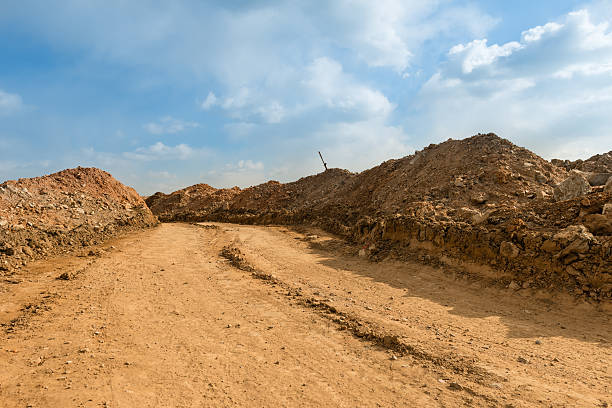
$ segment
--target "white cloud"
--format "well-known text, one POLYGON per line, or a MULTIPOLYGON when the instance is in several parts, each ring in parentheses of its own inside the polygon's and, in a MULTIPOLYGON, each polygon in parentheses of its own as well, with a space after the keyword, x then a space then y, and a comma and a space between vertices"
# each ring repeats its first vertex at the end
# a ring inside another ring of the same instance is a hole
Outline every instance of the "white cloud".
POLYGON ((230 163, 226 165, 227 170, 228 169, 240 171, 260 171, 264 169, 264 165, 261 161, 255 162, 249 159, 247 160, 241 160, 234 164, 230 163))
POLYGON ((563 25, 555 22, 551 22, 541 26, 537 26, 533 28, 523 31, 521 35, 523 42, 527 43, 541 40, 543 35, 553 33, 561 29, 563 25))
POLYGON ((210 153, 205 149, 195 149, 185 144, 180 144, 173 146, 168 146, 160 142, 159 142, 147 147, 140 147, 131 152, 127 152, 123 153, 123 157, 132 160, 144 161, 163 160, 186 160, 194 158, 197 156, 207 155, 210 153))
POLYGON ((206 98, 201 104, 201 108, 204 110, 208 110, 217 104, 217 98, 215 94, 211 91, 210 90, 206 98))
POLYGON ((143 125, 144 129, 150 133, 155 135, 168 134, 173 134, 181 132, 192 128, 196 128, 200 126, 198 123, 194 122, 185 121, 171 117, 172 116, 167 116, 162 118, 157 122, 151 122, 143 125))
POLYGON ((500 46, 496 44, 487 47, 487 39, 482 40, 474 40, 466 45, 460 44, 451 48, 449 55, 458 57, 462 59, 462 69, 463 73, 470 73, 477 67, 491 64, 501 57, 506 57, 510 55, 516 50, 522 47, 518 42, 510 42, 500 46))
POLYGON ((418 100, 418 119, 414 119, 415 129, 437 141, 481 132, 494 131, 528 147, 545 156, 562 153, 566 155, 580 145, 580 152, 600 152, 612 149, 612 125, 609 119, 612 108, 612 34, 606 22, 595 23, 594 18, 586 9, 568 14, 559 20, 524 31, 519 42, 511 42, 501 45, 487 46, 486 39, 452 47, 448 61, 422 88, 418 100))
MULTIPOLYGON (((313 138, 319 145, 329 166, 349 169, 353 171, 360 171, 375 166, 388 159, 402 157, 411 153, 415 149, 408 143, 409 137, 401 127, 387 125, 379 119, 372 119, 363 121, 328 124, 315 134, 313 138)), ((314 160, 317 169, 321 164, 314 160)))
POLYGON ((339 46, 350 49, 369 66, 390 68, 401 74, 409 68, 411 61, 426 40, 450 31, 455 35, 464 31, 470 34, 482 35, 497 22, 472 6, 461 6, 451 5, 444 1, 400 0, 382 0, 374 2, 367 0, 340 0, 323 6, 326 15, 316 26, 329 37, 334 38, 339 46))
POLYGON ((330 58, 322 57, 314 60, 307 68, 304 83, 313 94, 315 99, 323 103, 330 108, 346 111, 354 111, 365 117, 387 116, 395 107, 381 92, 359 83, 344 72, 341 64, 330 58))
POLYGON ((269 124, 275 124, 283 122, 288 119, 304 115, 317 109, 325 109, 345 114, 351 114, 361 119, 387 116, 396 108, 382 92, 361 82, 344 71, 342 65, 337 61, 328 57, 319 57, 300 70, 293 73, 292 81, 294 85, 289 94, 285 91, 277 93, 273 90, 267 89, 252 89, 243 86, 226 96, 218 99, 217 103, 231 117, 244 122, 260 121, 269 124))
POLYGON ((20 95, 8 93, 0 89, 0 114, 8 114, 13 113, 23 108, 23 104, 22 99, 20 95))

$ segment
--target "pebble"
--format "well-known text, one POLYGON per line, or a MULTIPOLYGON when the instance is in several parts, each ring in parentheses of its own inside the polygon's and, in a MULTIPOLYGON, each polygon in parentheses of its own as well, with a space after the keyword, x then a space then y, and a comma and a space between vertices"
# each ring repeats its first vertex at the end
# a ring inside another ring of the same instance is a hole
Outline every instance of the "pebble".
POLYGON ((528 364, 529 362, 528 360, 522 357, 518 357, 517 360, 520 363, 524 364, 528 364))
POLYGON ((542 344, 540 340, 535 340, 535 344, 537 345, 541 345, 542 344))
POLYGON ((459 384, 455 382, 451 382, 449 385, 449 389, 456 390, 460 391, 461 390, 464 388, 459 384))

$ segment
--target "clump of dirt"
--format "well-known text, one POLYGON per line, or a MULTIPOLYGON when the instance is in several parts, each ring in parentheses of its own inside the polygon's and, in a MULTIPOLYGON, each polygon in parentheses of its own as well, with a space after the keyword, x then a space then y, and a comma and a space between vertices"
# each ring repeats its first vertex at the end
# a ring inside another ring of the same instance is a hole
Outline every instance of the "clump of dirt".
POLYGON ((156 225, 158 221, 135 190, 120 183, 109 174, 96 168, 78 168, 61 171, 47 176, 0 183, 0 274, 9 274, 27 264, 32 259, 68 251, 101 242, 126 230, 156 225))
POLYGON ((242 190, 233 189, 231 195, 215 190, 208 186, 205 200, 194 199, 191 203, 185 193, 181 197, 187 201, 175 207, 170 196, 158 196, 152 208, 162 221, 221 221, 257 224, 313 225, 348 238, 380 256, 380 248, 420 246, 427 245, 432 251, 468 261, 487 265, 510 276, 508 285, 523 287, 563 287, 576 294, 598 299, 612 299, 612 215, 603 208, 612 201, 612 194, 605 191, 600 179, 606 179, 607 153, 584 161, 579 169, 549 162, 531 152, 493 134, 480 134, 463 140, 449 140, 398 160, 391 160, 358 174, 335 168, 285 185, 274 181, 242 190), (571 176, 582 181, 580 192, 567 186, 572 199, 564 200, 554 188, 571 176), (555 238, 568 228, 572 231, 585 231, 569 239, 555 238))

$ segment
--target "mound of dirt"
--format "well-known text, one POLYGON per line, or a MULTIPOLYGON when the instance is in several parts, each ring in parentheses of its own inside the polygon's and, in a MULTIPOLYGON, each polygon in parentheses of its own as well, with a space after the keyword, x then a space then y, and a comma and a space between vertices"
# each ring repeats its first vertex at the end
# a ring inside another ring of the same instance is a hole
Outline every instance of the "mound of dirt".
POLYGON ((552 164, 562 167, 568 171, 573 169, 585 172, 600 173, 612 173, 612 151, 605 153, 596 155, 586 160, 578 160, 574 161, 555 159, 551 160, 552 164))
POLYGON ((612 214, 604 212, 604 206, 611 202, 612 194, 604 191, 604 186, 590 178, 607 174, 594 172, 605 169, 606 155, 596 156, 582 163, 580 169, 549 162, 531 152, 493 134, 480 134, 463 140, 449 140, 400 159, 392 160, 358 174, 336 168, 286 184, 273 181, 242 190, 232 189, 231 195, 206 185, 205 195, 186 194, 186 189, 166 196, 159 193, 154 196, 152 210, 163 221, 226 221, 239 223, 313 225, 341 235, 368 248, 367 254, 375 258, 385 253, 380 248, 426 246, 433 252, 487 265, 510 276, 515 285, 564 287, 577 294, 599 299, 612 298, 612 214), (567 228, 588 233, 565 240, 553 238, 567 228))
POLYGON ((237 187, 229 189, 217 189, 205 184, 198 184, 167 194, 158 192, 148 197, 145 201, 148 207, 157 215, 162 219, 168 219, 174 217, 180 217, 181 214, 204 214, 219 209, 228 208, 229 203, 241 190, 237 187))
POLYGON ((101 242, 125 230, 156 225, 158 221, 135 190, 120 183, 109 174, 96 168, 79 168, 57 172, 47 176, 0 183, 0 273, 7 274, 23 266, 31 259, 73 250, 77 248, 101 242))
POLYGON ((273 211, 301 211, 335 213, 341 217, 352 213, 356 217, 410 212, 413 207, 436 207, 458 215, 457 209, 469 208, 472 214, 501 206, 520 206, 533 201, 545 201, 553 195, 554 186, 566 178, 568 173, 565 169, 554 165, 531 152, 493 134, 480 134, 464 140, 452 140, 436 145, 431 145, 424 150, 398 160, 391 160, 358 174, 339 169, 333 169, 286 184, 273 181, 245 189, 217 190, 207 185, 197 185, 166 195, 158 192, 146 200, 154 213, 166 221, 193 219, 223 212, 252 214, 273 211))

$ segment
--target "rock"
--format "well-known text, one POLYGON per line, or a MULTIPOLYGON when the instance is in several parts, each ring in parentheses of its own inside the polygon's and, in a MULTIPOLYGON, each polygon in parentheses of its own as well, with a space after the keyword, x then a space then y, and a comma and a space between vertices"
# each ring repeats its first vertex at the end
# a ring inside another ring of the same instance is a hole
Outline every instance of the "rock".
POLYGON ((590 192, 590 185, 581 172, 573 170, 570 174, 571 175, 554 188, 554 197, 555 201, 564 201, 582 196, 590 192))
POLYGON ((461 385, 455 382, 451 382, 448 387, 449 389, 454 390, 460 391, 464 388, 461 385))
POLYGON ((607 203, 603 206, 602 213, 603 215, 612 216, 612 203, 607 203))
POLYGON ((592 186, 598 186, 605 185, 608 180, 611 176, 612 178, 612 173, 592 173, 587 179, 588 183, 592 186))
POLYGON ((472 195, 470 199, 472 203, 476 205, 480 205, 486 203, 487 199, 488 199, 487 194, 483 192, 479 192, 472 195))
POLYGON ((610 178, 609 178, 605 185, 604 190, 604 192, 612 192, 612 177, 610 178))
POLYGON ((4 248, 0 248, 0 253, 3 253, 7 255, 7 256, 11 256, 15 255, 16 252, 15 249, 10 246, 5 246, 4 248))
POLYGON ((501 243, 500 248, 500 255, 504 256, 505 258, 512 259, 516 258, 519 254, 519 250, 513 243, 506 241, 505 241, 501 243))
POLYGON ((541 341, 540 340, 536 340, 535 343, 537 345, 541 345, 541 341))
POLYGON ((547 182, 548 180, 548 179, 544 174, 539 171, 535 171, 535 178, 538 183, 542 183, 543 184, 547 182))
POLYGON ((549 239, 549 240, 544 241, 541 247, 541 250, 548 253, 552 253, 556 252, 560 249, 558 244, 554 241, 549 239))
POLYGON ((587 228, 583 225, 578 224, 569 226, 559 232, 553 236, 553 239, 559 242, 570 242, 575 240, 590 241, 596 241, 595 237, 589 232, 587 228))
POLYGON ((612 235, 612 216, 608 215, 598 214, 590 214, 585 216, 583 222, 590 232, 595 235, 612 235))
POLYGON ((519 356, 517 359, 518 362, 524 364, 528 364, 529 362, 528 360, 524 358, 519 356))
POLYGON ((517 283, 515 281, 511 281, 509 285, 508 284, 508 288, 512 290, 516 290, 520 289, 521 286, 517 283))

